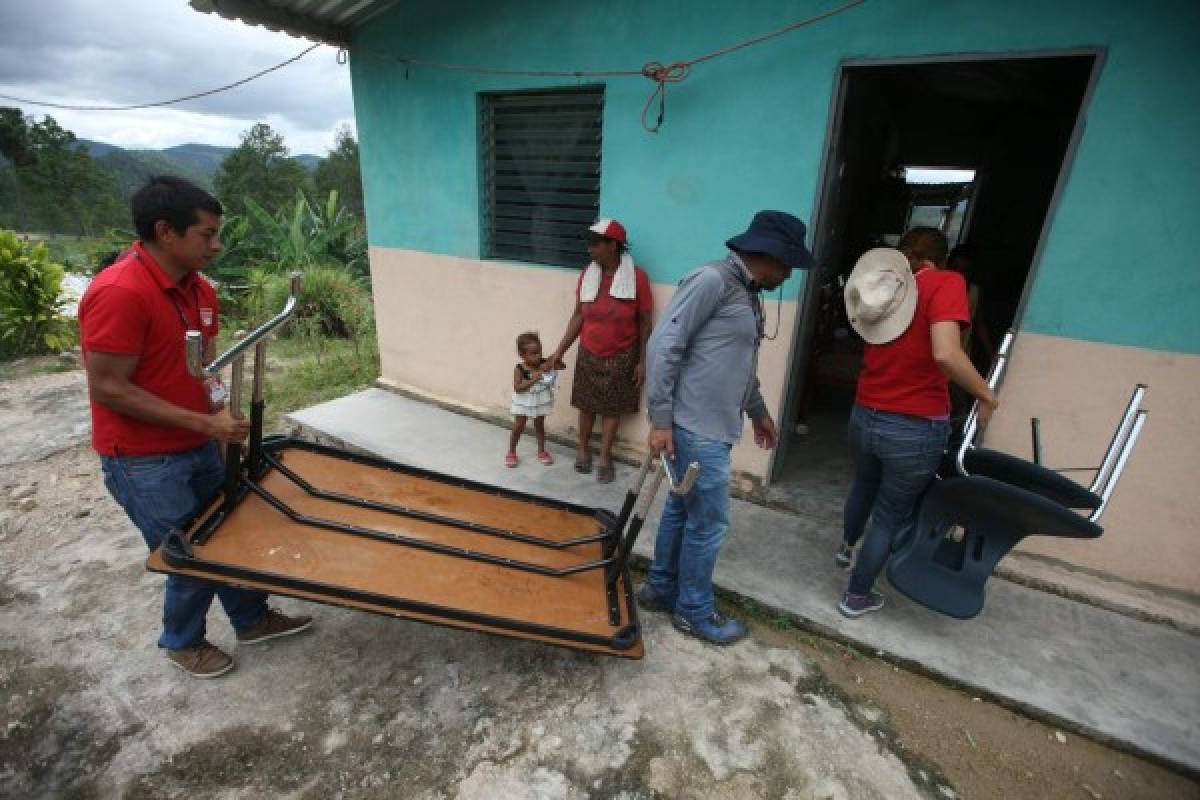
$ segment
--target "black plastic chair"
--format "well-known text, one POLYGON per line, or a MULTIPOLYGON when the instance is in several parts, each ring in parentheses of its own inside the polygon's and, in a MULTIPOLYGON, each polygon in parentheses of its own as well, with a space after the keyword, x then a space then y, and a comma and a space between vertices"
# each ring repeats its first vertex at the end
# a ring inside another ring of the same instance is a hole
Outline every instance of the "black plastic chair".
MULTIPOLYGON (((975 616, 983 609, 986 583, 1000 560, 1028 535, 1074 538, 1098 538, 1104 531, 1097 523, 1108 503, 1149 413, 1139 407, 1148 387, 1137 384, 1091 485, 1087 488, 1043 466, 1003 452, 976 447, 977 410, 971 410, 960 440, 944 461, 939 476, 921 499, 914 531, 897 546, 886 568, 890 583, 903 594, 933 610, 964 620, 975 616), (1071 509, 1090 512, 1086 518, 1071 509), (960 528, 962 537, 949 535, 960 528)), ((994 388, 999 384, 1014 336, 1011 330, 1004 338, 987 382, 994 388)))
POLYGON ((1073 538, 1098 538, 1104 530, 1096 523, 1039 494, 991 478, 974 476, 938 480, 923 498, 913 536, 891 557, 887 569, 888 579, 897 590, 930 609, 961 619, 973 618, 983 609, 986 583, 1000 560, 1027 535, 1042 535, 1073 538), (957 526, 963 529, 962 539, 951 538, 948 534, 957 526))

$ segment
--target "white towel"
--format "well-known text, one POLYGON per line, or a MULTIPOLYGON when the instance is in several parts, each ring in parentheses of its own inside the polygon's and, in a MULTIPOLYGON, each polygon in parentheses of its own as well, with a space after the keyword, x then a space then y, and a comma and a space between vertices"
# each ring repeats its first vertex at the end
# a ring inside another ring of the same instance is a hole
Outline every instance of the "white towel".
MULTIPOLYGON (((613 278, 609 291, 610 296, 619 299, 634 299, 636 292, 636 282, 635 267, 632 257, 628 252, 623 252, 619 264, 613 278)), ((602 269, 596 262, 592 262, 586 268, 580 286, 579 298, 581 302, 587 303, 594 302, 598 294, 602 276, 602 269)))

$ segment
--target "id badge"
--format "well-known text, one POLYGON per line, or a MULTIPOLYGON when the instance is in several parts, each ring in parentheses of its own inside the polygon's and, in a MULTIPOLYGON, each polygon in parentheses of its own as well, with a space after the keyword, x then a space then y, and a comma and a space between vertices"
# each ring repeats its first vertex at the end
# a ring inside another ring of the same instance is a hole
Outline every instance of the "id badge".
POLYGON ((211 376, 205 379, 205 387, 209 402, 210 412, 216 412, 223 408, 228 397, 228 392, 222 380, 217 376, 211 376))

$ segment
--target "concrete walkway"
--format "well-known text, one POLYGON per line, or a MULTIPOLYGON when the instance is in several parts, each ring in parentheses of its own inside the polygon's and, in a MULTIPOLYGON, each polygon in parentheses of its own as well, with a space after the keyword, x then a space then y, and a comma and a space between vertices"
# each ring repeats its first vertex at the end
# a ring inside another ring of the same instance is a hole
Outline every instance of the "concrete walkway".
MULTIPOLYGON (((961 622, 932 613, 884 586, 889 605, 883 612, 856 620, 845 620, 834 607, 847 578, 831 560, 839 534, 825 519, 781 512, 734 499, 731 530, 715 575, 720 587, 795 616, 810 628, 988 695, 1005 704, 1195 774, 1200 771, 1200 637, 996 579, 990 582, 987 607, 977 619, 961 622)), ((508 470, 501 465, 509 432, 494 425, 378 389, 371 389, 292 414, 290 418, 314 438, 362 449, 399 462, 592 506, 617 509, 635 470, 619 465, 617 483, 605 487, 572 471, 572 451, 552 445, 559 462, 548 469, 533 459, 533 439, 522 440, 520 467, 508 470)), ((635 551, 645 557, 651 554, 658 515, 653 511, 635 551)))

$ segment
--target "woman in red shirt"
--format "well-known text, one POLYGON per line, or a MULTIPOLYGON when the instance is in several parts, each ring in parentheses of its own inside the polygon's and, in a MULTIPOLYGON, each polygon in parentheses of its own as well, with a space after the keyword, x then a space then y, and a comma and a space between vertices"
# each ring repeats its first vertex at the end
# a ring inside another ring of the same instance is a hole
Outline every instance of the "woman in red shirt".
POLYGON ((847 283, 845 295, 849 321, 867 342, 849 427, 849 439, 856 476, 844 510, 844 539, 835 560, 847 568, 868 521, 872 520, 838 610, 850 618, 883 608, 884 597, 872 589, 895 543, 906 536, 915 523, 916 504, 940 463, 950 431, 948 380, 954 381, 979 401, 979 424, 986 424, 998 402, 961 347, 961 331, 970 324, 966 286, 962 275, 944 269, 948 250, 945 236, 935 228, 914 228, 901 237, 897 251, 881 247, 864 253, 847 283))
POLYGON ((628 251, 626 230, 617 220, 601 219, 587 230, 585 236, 592 261, 584 270, 577 285, 575 309, 560 344, 549 360, 559 368, 564 368, 561 359, 578 336, 580 347, 573 381, 571 402, 579 411, 576 471, 587 474, 593 469, 589 440, 597 415, 602 418, 601 464, 597 471, 597 481, 609 484, 614 478, 611 451, 621 415, 637 411, 641 386, 644 380, 646 343, 652 328, 653 299, 647 274, 634 264, 628 251))

